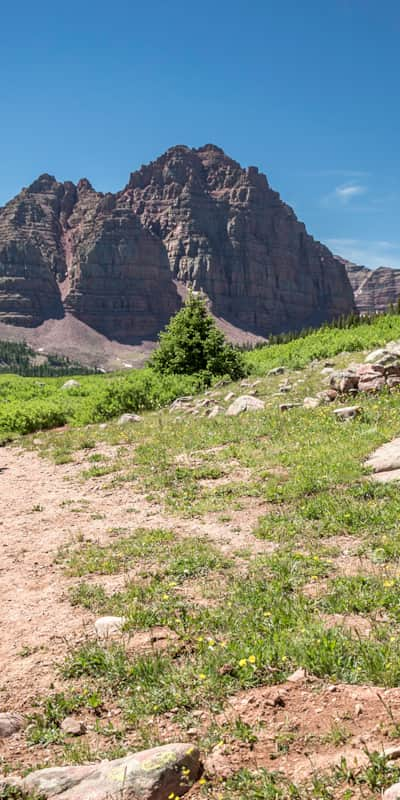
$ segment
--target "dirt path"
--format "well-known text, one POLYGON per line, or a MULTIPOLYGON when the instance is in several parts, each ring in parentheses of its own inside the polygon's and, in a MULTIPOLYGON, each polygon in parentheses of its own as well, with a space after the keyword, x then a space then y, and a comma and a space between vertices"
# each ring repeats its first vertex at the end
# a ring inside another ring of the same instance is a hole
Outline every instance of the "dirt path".
POLYGON ((11 706, 22 710, 29 706, 31 698, 57 680, 56 664, 60 662, 70 646, 93 629, 93 615, 81 608, 70 606, 67 594, 71 582, 54 561, 59 548, 80 537, 102 542, 108 541, 111 528, 131 529, 138 526, 172 528, 180 535, 207 536, 227 554, 245 547, 257 553, 268 548, 268 544, 256 540, 251 533, 252 525, 263 509, 254 507, 249 511, 238 513, 228 525, 217 521, 181 520, 164 514, 159 506, 147 502, 142 494, 135 493, 129 484, 111 491, 103 488, 101 478, 82 482, 80 476, 87 454, 78 454, 76 463, 57 466, 33 452, 10 447, 0 449, 0 591, 1 603, 0 626, 0 710, 11 706))

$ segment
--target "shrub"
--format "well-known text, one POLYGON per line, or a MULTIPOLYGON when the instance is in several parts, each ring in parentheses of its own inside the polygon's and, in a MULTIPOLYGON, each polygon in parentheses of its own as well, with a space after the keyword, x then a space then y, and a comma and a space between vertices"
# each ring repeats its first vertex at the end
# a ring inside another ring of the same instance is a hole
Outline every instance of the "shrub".
POLYGON ((214 321, 207 311, 205 299, 197 294, 190 293, 184 306, 170 321, 164 332, 160 334, 158 347, 151 360, 151 364, 155 371, 164 374, 194 374, 204 373, 209 376, 229 375, 233 381, 245 376, 246 372, 243 358, 239 351, 225 341, 223 334, 217 328, 214 321))

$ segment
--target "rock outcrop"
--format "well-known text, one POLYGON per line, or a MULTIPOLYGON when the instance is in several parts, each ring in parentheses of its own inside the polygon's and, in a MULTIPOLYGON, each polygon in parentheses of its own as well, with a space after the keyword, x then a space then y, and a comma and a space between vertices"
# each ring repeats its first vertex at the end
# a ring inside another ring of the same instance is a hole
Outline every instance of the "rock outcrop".
POLYGON ((132 174, 128 185, 120 193, 103 195, 95 191, 87 180, 59 183, 51 175, 43 175, 0 210, 0 322, 34 328, 47 320, 61 318, 67 312, 110 339, 134 343, 154 337, 178 308, 187 286, 205 291, 214 315, 226 324, 257 335, 314 325, 353 310, 353 295, 344 267, 325 246, 315 241, 255 166, 244 169, 216 146, 210 145, 197 149, 181 146, 172 148, 154 162, 132 174))
POLYGON ((173 147, 153 163, 132 174, 124 195, 145 226, 163 241, 168 252, 171 269, 178 280, 204 291, 210 300, 213 313, 245 330, 261 335, 320 323, 353 309, 352 292, 343 266, 332 255, 328 249, 310 237, 293 212, 268 185, 267 178, 255 167, 243 168, 213 144, 195 150, 184 146, 173 147))
POLYGON ((113 195, 102 195, 94 191, 88 181, 82 179, 77 186, 71 183, 60 184, 51 176, 43 175, 0 211, 0 322, 30 327, 40 325, 44 320, 59 318, 69 311, 92 328, 120 341, 134 342, 144 337, 153 338, 179 307, 180 299, 170 271, 167 254, 162 242, 141 225, 140 219, 113 195))
POLYGON ((359 266, 350 262, 342 261, 345 265, 348 277, 354 293, 354 300, 357 311, 361 314, 370 314, 383 312, 387 310, 390 305, 396 305, 400 296, 400 269, 396 269, 383 266, 373 270, 363 266, 359 266))

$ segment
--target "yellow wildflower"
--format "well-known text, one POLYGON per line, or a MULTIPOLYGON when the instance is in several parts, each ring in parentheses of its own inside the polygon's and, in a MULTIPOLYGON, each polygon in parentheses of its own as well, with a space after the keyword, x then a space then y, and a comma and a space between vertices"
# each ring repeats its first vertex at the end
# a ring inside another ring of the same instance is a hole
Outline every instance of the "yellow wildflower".
POLYGON ((251 664, 255 664, 256 660, 255 656, 254 655, 250 655, 248 659, 248 662, 251 664))

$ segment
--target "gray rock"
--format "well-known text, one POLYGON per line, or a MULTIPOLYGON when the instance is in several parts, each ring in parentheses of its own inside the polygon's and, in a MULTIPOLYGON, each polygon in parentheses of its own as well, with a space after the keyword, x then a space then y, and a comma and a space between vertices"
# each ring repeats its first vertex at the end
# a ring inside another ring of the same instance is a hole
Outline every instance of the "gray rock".
POLYGON ((279 410, 282 412, 284 412, 296 407, 300 407, 301 404, 299 403, 283 403, 279 405, 279 410))
POLYGON ((192 402, 194 398, 191 394, 190 396, 184 396, 176 398, 172 404, 171 405, 169 410, 171 414, 174 410, 179 410, 183 408, 192 402))
POLYGON ((321 371, 321 375, 329 375, 333 373, 334 372, 334 368, 332 367, 324 367, 321 371))
POLYGON ((293 683, 301 682, 305 680, 307 676, 306 670, 304 668, 300 667, 293 673, 287 678, 287 681, 293 683))
POLYGON ((118 425, 124 425, 132 423, 138 423, 142 421, 142 417, 138 415, 130 413, 124 413, 124 414, 120 416, 117 422, 118 425))
POLYGON ((217 405, 213 407, 208 414, 208 418, 214 418, 219 415, 223 413, 224 409, 220 406, 217 405))
POLYGON ((175 743, 155 748, 112 761, 105 761, 92 765, 48 768, 30 773, 24 781, 25 791, 42 793, 47 797, 57 796, 61 800, 109 800, 115 797, 122 797, 126 800, 166 800, 170 795, 181 796, 186 793, 201 774, 200 754, 196 747, 190 743, 175 743))
POLYGON ((68 735, 73 736, 80 736, 86 734, 86 728, 85 724, 81 720, 71 717, 66 717, 62 722, 60 727, 62 731, 68 735))
POLYGON ((234 397, 234 392, 228 392, 224 398, 225 403, 226 402, 230 402, 234 397))
POLYGON ((373 452, 365 463, 365 466, 372 468, 375 473, 381 473, 400 469, 400 436, 383 445, 373 452))
POLYGON ((322 400, 321 398, 317 397, 305 397, 303 401, 303 407, 309 409, 313 409, 317 407, 321 404, 322 400))
POLYGON ((347 406, 349 407, 344 407, 336 409, 333 412, 338 419, 342 420, 349 420, 354 418, 360 414, 361 410, 360 406, 347 406))
POLYGON ((336 390, 334 389, 327 389, 317 393, 317 397, 323 402, 327 404, 333 402, 336 398, 338 394, 336 390))
POLYGON ((385 348, 380 348, 369 353, 365 359, 365 363, 370 364, 378 362, 382 360, 388 353, 387 349, 385 348))
POLYGON ((251 411, 262 411, 265 407, 265 403, 261 400, 254 397, 250 395, 244 395, 235 399, 228 408, 225 415, 232 416, 236 416, 244 412, 251 411))
POLYGON ((63 390, 68 390, 74 388, 78 388, 80 387, 80 383, 74 379, 70 379, 63 384, 61 388, 63 390))
POLYGON ((394 375, 389 375, 386 380, 386 383, 389 389, 390 389, 394 388, 400 384, 400 376, 394 375))
POLYGON ((266 374, 269 376, 279 375, 284 373, 285 371, 285 367, 281 366, 279 366, 268 370, 270 371, 266 374))
POLYGON ((6 738, 11 736, 20 731, 24 724, 24 720, 23 716, 17 713, 11 712, 0 713, 0 738, 6 738))
POLYGON ((331 387, 341 393, 346 393, 358 389, 359 377, 354 370, 348 369, 332 373, 330 380, 331 387))
POLYGON ((95 629, 96 633, 99 638, 108 638, 115 635, 120 633, 125 622, 126 621, 124 617, 110 616, 103 616, 105 617, 98 618, 95 623, 95 629))
POLYGON ((390 787, 384 792, 382 796, 382 800, 400 800, 400 783, 396 783, 390 787))

